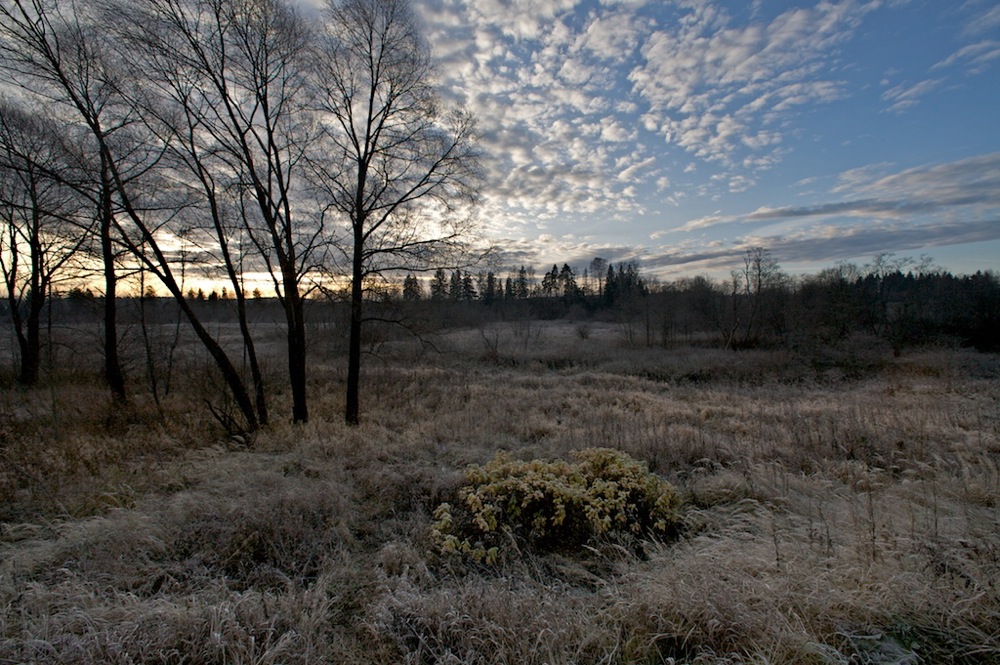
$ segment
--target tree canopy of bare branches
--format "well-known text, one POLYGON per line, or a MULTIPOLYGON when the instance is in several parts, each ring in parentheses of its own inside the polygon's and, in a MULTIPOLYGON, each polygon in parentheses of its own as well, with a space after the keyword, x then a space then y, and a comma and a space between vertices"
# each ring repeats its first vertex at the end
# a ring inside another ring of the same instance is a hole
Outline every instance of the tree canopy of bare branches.
POLYGON ((351 310, 346 421, 358 423, 361 337, 366 289, 380 274, 428 269, 461 246, 470 222, 478 170, 473 120, 467 113, 443 108, 435 92, 430 54, 406 0, 331 0, 319 25, 309 25, 291 0, 73 0, 0 0, 0 79, 27 107, 49 118, 69 158, 47 170, 49 179, 75 192, 87 212, 75 238, 91 237, 100 251, 104 279, 107 375, 113 395, 125 400, 125 385, 114 347, 116 287, 123 264, 155 276, 175 300, 215 362, 235 401, 244 429, 253 430, 268 421, 267 392, 246 312, 246 272, 267 276, 284 311, 292 421, 308 420, 305 301, 313 287, 349 281, 351 310), (182 275, 192 251, 234 294, 247 368, 242 371, 198 318, 184 291, 182 275))
POLYGON ((359 423, 361 337, 365 281, 385 271, 429 268, 441 254, 456 249, 468 229, 462 207, 473 202, 478 171, 473 118, 462 112, 443 113, 433 86, 433 75, 428 48, 420 36, 408 3, 404 0, 334 0, 329 3, 326 30, 320 42, 317 103, 322 115, 324 151, 331 159, 315 162, 314 179, 325 198, 326 210, 349 220, 349 237, 343 247, 346 263, 350 266, 351 304, 348 378, 345 419, 350 425, 359 423))

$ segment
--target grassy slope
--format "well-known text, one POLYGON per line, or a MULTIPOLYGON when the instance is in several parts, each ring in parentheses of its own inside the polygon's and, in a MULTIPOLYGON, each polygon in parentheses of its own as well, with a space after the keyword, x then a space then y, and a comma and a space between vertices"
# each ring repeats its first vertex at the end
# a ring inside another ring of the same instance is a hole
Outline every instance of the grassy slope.
POLYGON ((276 663, 977 662, 1000 662, 1000 364, 997 357, 957 351, 916 352, 899 358, 861 344, 807 357, 781 352, 625 349, 615 327, 593 325, 585 338, 569 323, 454 332, 436 341, 440 355, 399 344, 368 364, 362 427, 343 427, 340 359, 315 356, 310 425, 276 425, 258 436, 251 451, 224 446, 200 404, 195 384, 166 401, 164 418, 141 404, 128 414, 103 412, 90 386, 67 384, 30 394, 5 390, 2 417, 4 521, 0 535, 0 663, 276 663), (674 542, 648 544, 642 556, 606 547, 571 555, 532 555, 493 570, 437 558, 427 537, 431 511, 461 482, 461 469, 504 449, 522 457, 559 457, 587 445, 621 447, 673 482, 688 499, 684 536, 674 542))

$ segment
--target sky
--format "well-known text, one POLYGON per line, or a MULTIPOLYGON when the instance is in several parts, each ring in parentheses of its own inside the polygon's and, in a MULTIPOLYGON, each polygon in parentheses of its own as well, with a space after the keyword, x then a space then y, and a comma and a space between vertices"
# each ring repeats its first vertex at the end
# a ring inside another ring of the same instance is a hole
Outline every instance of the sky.
POLYGON ((747 247, 762 246, 791 274, 810 273, 846 260, 863 265, 883 251, 902 257, 930 256, 936 265, 959 274, 1000 269, 1000 2, 996 0, 747 0, 412 0, 435 58, 443 96, 478 117, 486 173, 480 211, 485 235, 505 251, 502 264, 539 266, 567 263, 582 271, 595 256, 614 262, 637 260, 642 270, 665 280, 700 274, 720 276, 741 265, 747 247))
MULTIPOLYGON (((502 272, 522 265, 541 271, 567 262, 580 273, 597 257, 613 263, 635 261, 643 272, 665 281, 702 274, 718 279, 741 267, 748 249, 762 246, 790 274, 810 274, 845 261, 862 267, 884 252, 961 274, 1000 269, 1000 0, 409 0, 431 50, 442 97, 449 104, 466 108, 477 118, 485 173, 478 213, 483 232, 475 238, 499 248, 489 267, 502 272)), ((310 18, 329 0, 294 0, 310 18)))

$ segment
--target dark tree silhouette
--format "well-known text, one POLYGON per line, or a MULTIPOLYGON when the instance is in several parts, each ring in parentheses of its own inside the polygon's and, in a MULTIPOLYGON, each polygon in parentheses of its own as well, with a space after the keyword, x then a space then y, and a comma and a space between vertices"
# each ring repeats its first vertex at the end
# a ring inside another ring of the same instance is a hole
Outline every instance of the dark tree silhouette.
POLYGON ((63 169, 64 158, 55 125, 8 100, 0 102, 0 271, 20 354, 19 383, 32 386, 38 381, 42 350, 41 331, 42 315, 54 284, 66 268, 79 259, 80 248, 87 238, 81 220, 85 218, 83 200, 54 175, 63 169))
POLYGON ((350 225, 344 254, 351 271, 349 352, 345 419, 350 425, 359 423, 361 350, 366 280, 381 272, 430 266, 442 251, 455 249, 469 229, 459 207, 472 202, 478 171, 473 119, 465 113, 442 111, 435 93, 429 52, 406 0, 347 0, 330 2, 327 27, 320 58, 318 107, 331 118, 325 124, 325 162, 317 163, 316 176, 327 197, 329 209, 343 216, 350 225))

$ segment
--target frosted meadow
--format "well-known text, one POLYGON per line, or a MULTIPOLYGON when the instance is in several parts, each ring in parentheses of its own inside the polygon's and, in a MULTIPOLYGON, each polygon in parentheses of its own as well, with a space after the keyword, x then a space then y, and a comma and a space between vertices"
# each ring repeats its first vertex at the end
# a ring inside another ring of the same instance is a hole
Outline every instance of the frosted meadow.
POLYGON ((460 662, 464 663, 991 662, 1000 655, 998 634, 1000 367, 996 355, 941 349, 894 354, 871 340, 840 346, 821 372, 808 358, 786 351, 630 348, 620 325, 590 323, 584 340, 577 321, 554 321, 447 330, 434 337, 435 351, 409 338, 386 341, 366 372, 369 417, 357 428, 342 424, 343 356, 330 349, 316 360, 312 391, 317 416, 305 425, 275 424, 255 435, 250 446, 223 438, 198 396, 215 388, 200 381, 195 353, 160 409, 139 400, 127 414, 107 410, 79 375, 38 390, 3 392, 2 658, 11 662, 154 663, 460 662), (575 451, 596 447, 621 450, 675 488, 682 500, 679 528, 667 536, 651 533, 629 540, 596 537, 573 547, 538 547, 519 539, 501 562, 487 563, 445 553, 432 535, 435 509, 459 496, 470 465, 485 465, 500 450, 520 460, 571 460, 575 451))

